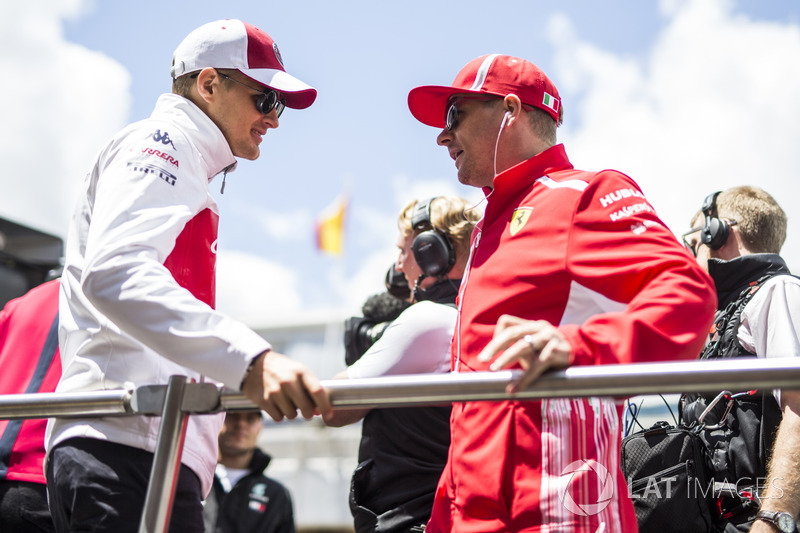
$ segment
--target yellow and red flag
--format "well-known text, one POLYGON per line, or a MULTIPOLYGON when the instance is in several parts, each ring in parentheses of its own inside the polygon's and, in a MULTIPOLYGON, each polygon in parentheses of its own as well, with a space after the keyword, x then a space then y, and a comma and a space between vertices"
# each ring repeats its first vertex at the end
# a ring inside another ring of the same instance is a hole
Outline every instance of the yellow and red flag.
POLYGON ((341 195, 330 205, 323 211, 317 219, 315 226, 317 247, 320 251, 338 256, 342 253, 343 245, 344 222, 349 201, 345 195, 341 195))

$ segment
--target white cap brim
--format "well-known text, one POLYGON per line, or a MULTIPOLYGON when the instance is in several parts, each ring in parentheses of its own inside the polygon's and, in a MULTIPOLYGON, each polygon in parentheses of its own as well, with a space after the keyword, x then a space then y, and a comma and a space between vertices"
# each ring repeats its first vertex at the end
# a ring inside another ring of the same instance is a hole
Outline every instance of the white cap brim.
POLYGON ((312 105, 315 100, 318 92, 312 87, 283 71, 275 69, 238 69, 246 76, 268 87, 278 91, 284 95, 286 106, 295 109, 304 109, 312 105))

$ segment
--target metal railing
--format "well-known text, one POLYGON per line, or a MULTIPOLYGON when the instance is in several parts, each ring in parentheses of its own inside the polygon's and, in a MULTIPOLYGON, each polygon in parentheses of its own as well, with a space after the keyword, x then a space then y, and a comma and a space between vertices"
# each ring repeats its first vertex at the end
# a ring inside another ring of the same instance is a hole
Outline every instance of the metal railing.
MULTIPOLYGON (((800 389, 800 358, 738 359, 635 364, 625 365, 578 366, 545 374, 529 387, 513 395, 505 392, 507 385, 519 376, 522 371, 478 372, 431 375, 413 375, 376 378, 322 381, 322 385, 328 390, 334 408, 381 408, 443 404, 464 401, 530 400, 547 398, 600 396, 613 397, 689 392, 715 392, 721 389, 744 390, 767 388, 800 389)), ((242 395, 209 383, 191 383, 185 376, 171 376, 168 385, 149 385, 130 390, 99 391, 94 393, 43 393, 0 396, 0 419, 112 416, 162 416, 161 423, 139 533, 159 533, 167 531, 188 415, 252 409, 254 405, 242 395)))

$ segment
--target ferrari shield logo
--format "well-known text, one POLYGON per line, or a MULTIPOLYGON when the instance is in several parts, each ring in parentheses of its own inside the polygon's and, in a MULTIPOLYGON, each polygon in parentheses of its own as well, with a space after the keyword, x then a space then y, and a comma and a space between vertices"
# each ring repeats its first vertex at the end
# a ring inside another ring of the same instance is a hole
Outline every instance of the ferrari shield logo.
POLYGON ((510 233, 512 237, 517 233, 524 227, 528 220, 533 210, 533 207, 520 207, 514 211, 510 225, 510 233))

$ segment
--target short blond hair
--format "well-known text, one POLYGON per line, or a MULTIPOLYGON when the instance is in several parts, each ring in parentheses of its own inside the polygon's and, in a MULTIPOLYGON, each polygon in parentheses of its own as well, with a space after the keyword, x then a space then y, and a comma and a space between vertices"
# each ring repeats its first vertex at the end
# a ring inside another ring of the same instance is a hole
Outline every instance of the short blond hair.
MULTIPOLYGON (((457 261, 462 259, 466 262, 469 252, 470 240, 473 228, 481 216, 466 199, 456 196, 441 196, 433 199, 430 204, 431 218, 431 223, 434 228, 448 237, 453 246, 457 261)), ((405 236, 416 233, 412 226, 412 217, 416 207, 421 201, 413 200, 403 208, 398 220, 398 226, 405 236)))
POLYGON ((753 186, 739 186, 725 190, 718 195, 716 201, 718 217, 736 220, 739 233, 747 249, 753 253, 779 253, 786 239, 787 227, 787 216, 774 198, 764 190, 753 186))

